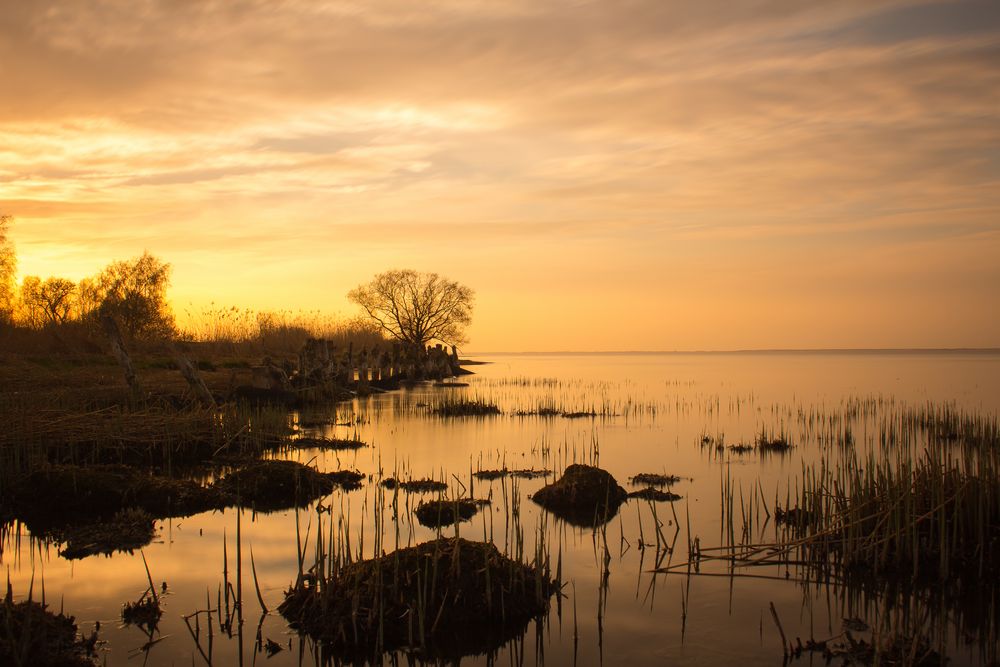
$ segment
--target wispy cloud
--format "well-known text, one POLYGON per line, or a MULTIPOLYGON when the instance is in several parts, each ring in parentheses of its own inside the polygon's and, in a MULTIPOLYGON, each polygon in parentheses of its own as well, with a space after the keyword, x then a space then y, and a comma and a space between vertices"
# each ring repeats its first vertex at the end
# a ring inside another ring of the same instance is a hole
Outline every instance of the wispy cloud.
MULTIPOLYGON (((25 270, 55 272, 149 248, 176 262, 176 287, 189 297, 211 279, 194 273, 251 262, 280 264, 284 277, 325 275, 348 286, 387 265, 442 263, 464 269, 468 282, 496 286, 491 276, 518 262, 524 274, 556 285, 555 269, 575 276, 564 286, 608 284, 623 292, 642 280, 653 293, 673 293, 686 276, 660 269, 664 258, 703 257, 727 282, 745 277, 764 294, 795 281, 788 260, 837 254, 892 257, 900 247, 915 248, 896 268, 922 286, 929 270, 955 294, 982 294, 974 280, 1000 285, 1000 268, 966 269, 968 240, 1000 257, 1000 11, 992 0, 692 3, 679 0, 584 1, 466 0, 347 2, 59 2, 46 0, 0 7, 0 208, 18 217, 16 233, 25 270), (741 244, 772 257, 772 269, 761 274, 741 244), (201 259, 208 248, 220 258, 211 267, 201 259)), ((719 334, 710 316, 698 325, 662 329, 670 340, 643 346, 672 347, 719 334)), ((712 303, 732 305, 721 288, 671 303, 712 312, 712 303)), ((983 340, 1000 341, 1000 322, 974 320, 982 304, 964 299, 983 340)), ((850 280, 884 281, 877 261, 856 265, 850 280)), ((544 329, 554 336, 568 313, 555 307, 544 329)), ((827 267, 828 284, 849 282, 837 265, 827 267)), ((787 302, 805 308, 807 294, 787 302)))

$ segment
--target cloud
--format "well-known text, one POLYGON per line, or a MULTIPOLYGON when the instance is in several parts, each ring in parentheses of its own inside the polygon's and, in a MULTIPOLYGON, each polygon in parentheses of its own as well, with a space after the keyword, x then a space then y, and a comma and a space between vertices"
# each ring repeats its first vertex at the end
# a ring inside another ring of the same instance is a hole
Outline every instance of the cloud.
MULTIPOLYGON (((504 260, 498 249, 531 261, 533 275, 545 274, 545 253, 524 252, 523 247, 562 247, 573 261, 592 262, 592 243, 603 243, 605 254, 668 253, 680 243, 690 252, 723 258, 732 273, 750 271, 754 259, 731 250, 736 243, 769 242, 781 258, 791 246, 801 252, 890 250, 900 244, 975 239, 996 250, 1000 202, 1000 10, 989 0, 926 3, 905 0, 802 3, 795 0, 726 3, 647 0, 620 2, 463 0, 351 2, 124 2, 63 3, 43 0, 0 7, 0 208, 18 217, 17 242, 47 257, 111 258, 150 246, 182 261, 210 249, 235 263, 249 259, 312 264, 334 255, 352 270, 362 262, 345 259, 347 244, 368 262, 439 261, 489 250, 494 271, 504 260)), ((588 276, 608 277, 594 266, 588 276)), ((872 263, 861 274, 876 277, 872 263)))

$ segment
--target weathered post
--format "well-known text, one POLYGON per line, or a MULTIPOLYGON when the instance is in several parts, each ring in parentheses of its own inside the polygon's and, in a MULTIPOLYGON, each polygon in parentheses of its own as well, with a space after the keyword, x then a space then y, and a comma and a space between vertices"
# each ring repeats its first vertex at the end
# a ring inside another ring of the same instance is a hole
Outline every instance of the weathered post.
POLYGON ((112 352, 123 369, 125 378, 134 401, 141 400, 142 392, 134 366, 126 349, 120 330, 114 318, 109 315, 104 315, 101 319, 102 326, 109 340, 112 352))
POLYGON ((183 355, 175 344, 171 343, 169 346, 174 360, 183 376, 188 383, 195 395, 206 407, 215 408, 216 404, 213 396, 195 366, 183 355))

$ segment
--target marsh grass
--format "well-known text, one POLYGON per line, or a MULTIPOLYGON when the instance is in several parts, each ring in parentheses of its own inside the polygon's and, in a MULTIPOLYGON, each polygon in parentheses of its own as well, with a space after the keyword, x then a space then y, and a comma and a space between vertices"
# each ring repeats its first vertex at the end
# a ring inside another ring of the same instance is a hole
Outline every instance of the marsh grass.
POLYGON ((483 399, 449 398, 441 399, 433 408, 431 413, 440 417, 483 417, 500 415, 501 411, 497 404, 483 399))
MULTIPOLYGON (((843 413, 799 413, 803 431, 819 443, 819 457, 788 478, 786 493, 767 498, 758 480, 747 489, 725 472, 721 478, 721 545, 702 547, 698 539, 689 537, 689 562, 684 565, 699 570, 714 563, 726 566, 730 576, 762 576, 752 569, 777 567, 786 577, 793 571, 804 586, 825 583, 843 595, 845 609, 863 609, 866 616, 883 619, 882 636, 869 641, 860 652, 886 664, 898 657, 899 639, 932 661, 945 654, 949 628, 959 627, 969 643, 978 643, 985 663, 997 660, 997 582, 1000 577, 1000 449, 996 416, 964 414, 949 406, 904 407, 887 401, 849 401, 843 413), (858 423, 867 437, 856 438, 858 423), (933 648, 921 643, 931 636, 933 648)), ((811 651, 807 645, 785 647, 789 656, 811 651)), ((820 642, 814 647, 818 652, 841 650, 820 642)), ((781 434, 782 450, 790 442, 781 434)))

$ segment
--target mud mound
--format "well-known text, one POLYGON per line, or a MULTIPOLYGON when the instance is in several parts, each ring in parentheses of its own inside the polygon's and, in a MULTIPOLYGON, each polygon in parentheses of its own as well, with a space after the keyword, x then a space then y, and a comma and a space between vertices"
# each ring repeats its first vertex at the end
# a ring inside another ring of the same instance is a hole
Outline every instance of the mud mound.
POLYGON ((602 469, 582 464, 569 465, 560 479, 542 488, 532 496, 532 500, 562 519, 575 525, 584 526, 599 525, 614 516, 620 506, 626 499, 628 494, 617 482, 614 477, 602 469))
POLYGON ((318 588, 310 579, 289 590, 279 610, 293 627, 324 643, 331 652, 340 656, 366 656, 405 647, 416 649, 425 657, 450 658, 491 651, 525 630, 528 622, 548 611, 548 599, 557 588, 545 572, 503 556, 494 545, 456 538, 431 541, 378 558, 350 564, 318 588))

